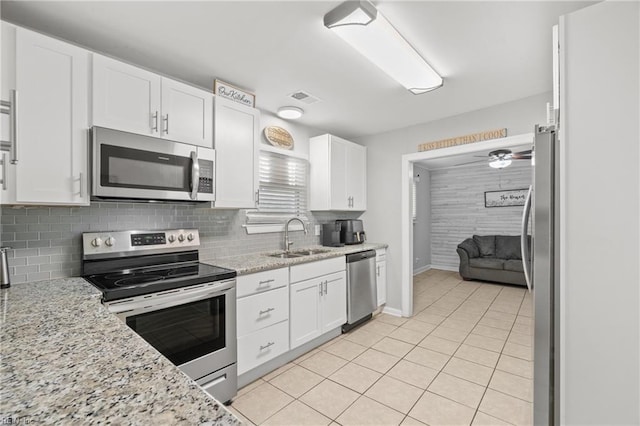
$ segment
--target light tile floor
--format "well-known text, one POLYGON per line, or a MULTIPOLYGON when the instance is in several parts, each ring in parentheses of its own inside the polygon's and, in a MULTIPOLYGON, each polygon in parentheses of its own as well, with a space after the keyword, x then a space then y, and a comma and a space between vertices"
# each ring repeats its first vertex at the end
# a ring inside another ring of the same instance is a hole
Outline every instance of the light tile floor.
POLYGON ((363 326, 328 342, 241 389, 229 409, 247 424, 264 425, 505 425, 531 425, 533 376, 532 357, 532 298, 522 287, 462 281, 457 273, 438 270, 430 270, 414 277, 414 316, 409 319, 380 314, 363 326))

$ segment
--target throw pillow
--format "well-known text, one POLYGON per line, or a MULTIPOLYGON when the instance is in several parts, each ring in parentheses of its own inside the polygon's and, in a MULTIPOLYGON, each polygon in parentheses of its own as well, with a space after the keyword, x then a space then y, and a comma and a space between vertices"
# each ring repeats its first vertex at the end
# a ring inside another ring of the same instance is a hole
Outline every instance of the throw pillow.
POLYGON ((521 250, 520 243, 521 239, 520 236, 507 236, 497 235, 496 238, 496 257, 502 259, 508 260, 513 259, 521 259, 521 250))
POLYGON ((458 245, 458 247, 464 249, 468 254, 470 258, 477 258, 481 255, 480 254, 478 247, 472 238, 468 238, 458 245))
POLYGON ((474 235, 473 238, 474 242, 477 244, 481 257, 495 257, 495 235, 487 236, 482 236, 474 235))

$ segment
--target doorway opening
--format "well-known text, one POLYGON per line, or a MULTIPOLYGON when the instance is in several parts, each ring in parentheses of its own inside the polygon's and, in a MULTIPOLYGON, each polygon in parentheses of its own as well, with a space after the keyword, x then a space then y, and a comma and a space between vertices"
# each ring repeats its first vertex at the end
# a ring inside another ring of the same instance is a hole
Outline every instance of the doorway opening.
MULTIPOLYGON (((455 270, 455 247, 451 251, 451 241, 437 245, 431 244, 431 239, 434 238, 432 224, 434 216, 442 213, 433 211, 430 196, 426 199, 419 199, 423 195, 416 191, 432 186, 432 173, 439 170, 464 168, 475 163, 489 165, 482 158, 488 159, 488 152, 500 149, 508 149, 516 152, 531 149, 533 142, 533 133, 525 134, 429 151, 407 154, 402 157, 402 231, 401 240, 402 280, 401 284, 402 304, 402 316, 407 317, 413 316, 413 279, 414 273, 428 270, 435 267, 446 270, 455 270), (428 246, 422 245, 414 246, 416 233, 429 239, 428 246), (429 212, 421 215, 416 208, 418 201, 422 202, 429 212)), ((438 172, 438 181, 447 177, 438 172)), ((447 203, 446 199, 437 201, 447 203)))

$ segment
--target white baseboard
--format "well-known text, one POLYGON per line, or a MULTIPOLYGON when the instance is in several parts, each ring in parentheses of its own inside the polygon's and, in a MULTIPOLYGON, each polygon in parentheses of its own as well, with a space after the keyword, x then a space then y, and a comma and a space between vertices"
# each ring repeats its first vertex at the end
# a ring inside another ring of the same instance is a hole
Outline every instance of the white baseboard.
POLYGON ((444 265, 431 265, 431 268, 429 269, 435 269, 448 271, 457 272, 459 271, 459 267, 458 266, 444 265))
POLYGON ((402 317, 402 311, 399 309, 392 308, 385 306, 382 311, 383 313, 398 317, 402 317))
POLYGON ((413 273, 413 275, 416 275, 426 271, 433 268, 432 267, 431 265, 426 265, 419 268, 414 268, 413 273))

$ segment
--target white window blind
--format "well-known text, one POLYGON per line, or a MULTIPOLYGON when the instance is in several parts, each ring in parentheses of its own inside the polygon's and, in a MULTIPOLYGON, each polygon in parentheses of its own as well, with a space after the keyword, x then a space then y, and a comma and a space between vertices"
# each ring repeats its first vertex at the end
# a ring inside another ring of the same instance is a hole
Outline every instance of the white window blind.
POLYGON ((412 219, 414 223, 416 222, 417 218, 417 182, 415 177, 412 181, 411 191, 412 201, 411 199, 412 205, 412 219))
POLYGON ((308 160, 292 157, 271 152, 262 151, 259 158, 259 180, 258 209, 246 212, 247 224, 266 224, 281 223, 293 217, 298 217, 307 222, 308 202, 308 160))

